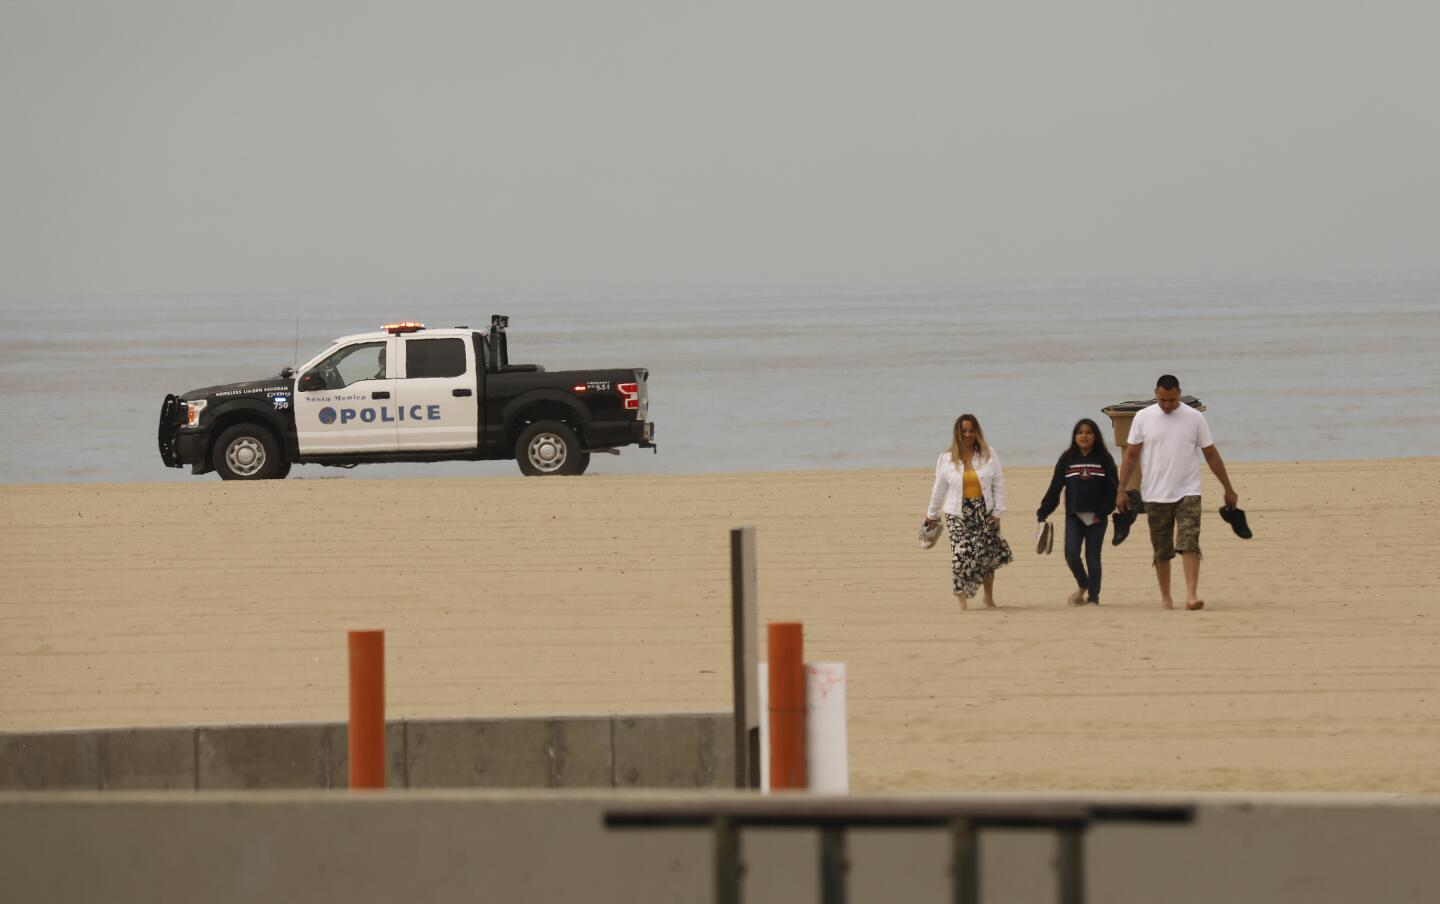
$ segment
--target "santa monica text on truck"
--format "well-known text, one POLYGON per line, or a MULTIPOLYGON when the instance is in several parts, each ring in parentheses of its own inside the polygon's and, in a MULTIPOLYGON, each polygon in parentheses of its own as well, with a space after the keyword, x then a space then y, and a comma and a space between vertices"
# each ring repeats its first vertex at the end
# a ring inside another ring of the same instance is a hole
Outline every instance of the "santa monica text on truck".
POLYGON ((654 424, 648 420, 648 370, 640 368, 548 372, 538 365, 509 363, 506 316, 493 316, 489 330, 429 329, 418 323, 387 324, 382 331, 343 337, 296 370, 288 367, 271 379, 214 386, 165 397, 159 421, 159 451, 167 467, 189 466, 196 475, 214 470, 225 480, 285 478, 293 464, 348 466, 377 462, 514 459, 526 475, 581 475, 594 452, 618 453, 617 447, 631 445, 654 449, 654 424))

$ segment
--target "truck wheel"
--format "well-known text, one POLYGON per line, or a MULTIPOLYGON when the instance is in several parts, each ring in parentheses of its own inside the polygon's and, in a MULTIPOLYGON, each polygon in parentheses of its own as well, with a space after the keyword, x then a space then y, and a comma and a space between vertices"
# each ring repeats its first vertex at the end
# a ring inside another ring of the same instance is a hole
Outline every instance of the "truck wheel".
POLYGON ((257 480, 283 477, 289 469, 277 440, 268 429, 254 424, 237 424, 223 431, 214 447, 213 462, 216 470, 223 480, 257 480))
POLYGON ((573 473, 578 476, 584 474, 590 465, 592 456, 590 452, 582 452, 578 454, 578 464, 573 473))
POLYGON ((572 475, 580 472, 582 454, 578 439, 573 431, 565 424, 555 421, 540 421, 529 426, 521 433, 516 445, 516 460, 523 474, 530 476, 572 475))

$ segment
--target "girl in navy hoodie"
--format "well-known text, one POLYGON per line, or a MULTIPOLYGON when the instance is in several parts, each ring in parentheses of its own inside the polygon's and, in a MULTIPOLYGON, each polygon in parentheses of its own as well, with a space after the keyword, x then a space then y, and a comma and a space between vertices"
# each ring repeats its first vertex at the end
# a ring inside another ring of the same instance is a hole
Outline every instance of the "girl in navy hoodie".
POLYGON ((1108 516, 1114 509, 1118 480, 1116 465, 1095 422, 1087 418, 1078 421, 1072 431, 1072 442, 1057 462, 1050 485, 1037 512, 1037 521, 1043 522, 1057 508, 1062 487, 1066 496, 1064 544, 1065 557, 1079 587, 1067 600, 1070 605, 1099 604, 1101 584, 1101 554, 1108 516))

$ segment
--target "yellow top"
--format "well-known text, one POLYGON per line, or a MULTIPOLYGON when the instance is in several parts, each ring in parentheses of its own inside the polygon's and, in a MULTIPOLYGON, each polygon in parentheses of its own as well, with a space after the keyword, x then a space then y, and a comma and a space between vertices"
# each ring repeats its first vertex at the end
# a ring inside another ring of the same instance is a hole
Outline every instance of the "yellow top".
POLYGON ((984 495, 982 489, 976 470, 968 466, 964 470, 962 477, 963 483, 963 498, 967 499, 980 498, 984 495))

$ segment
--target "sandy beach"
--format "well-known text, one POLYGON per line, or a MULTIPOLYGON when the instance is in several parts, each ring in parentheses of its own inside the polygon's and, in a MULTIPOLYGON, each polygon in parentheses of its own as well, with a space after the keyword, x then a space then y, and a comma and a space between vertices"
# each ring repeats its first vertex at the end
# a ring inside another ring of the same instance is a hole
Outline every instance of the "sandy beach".
POLYGON ((391 718, 714 710, 730 707, 728 529, 749 523, 758 529, 760 621, 803 620, 807 659, 848 663, 852 787, 857 790, 985 789, 1350 790, 1440 791, 1440 569, 1436 563, 1440 458, 1324 463, 1231 463, 1256 538, 1242 542, 1213 514, 1221 493, 1207 472, 1202 613, 1159 610, 1143 521, 1122 547, 1106 547, 1103 606, 1068 609, 1063 601, 1072 584, 1062 556, 1033 553, 1034 514, 1049 469, 1008 469, 1006 531, 1017 557, 997 578, 998 610, 959 612, 949 591, 947 550, 918 551, 914 534, 931 486, 929 469, 560 479, 328 480, 313 465, 284 482, 0 486, 0 730, 345 719, 347 629, 387 630, 388 714, 391 718))

